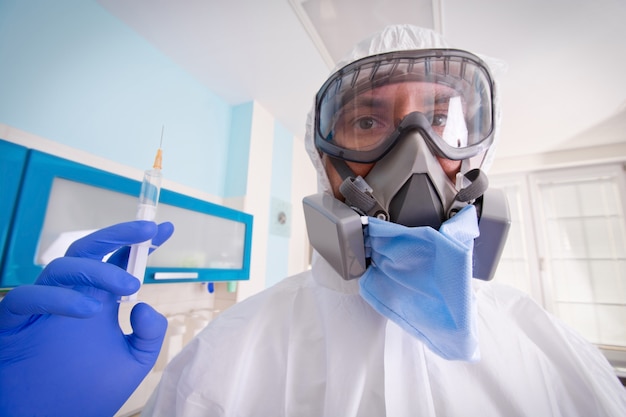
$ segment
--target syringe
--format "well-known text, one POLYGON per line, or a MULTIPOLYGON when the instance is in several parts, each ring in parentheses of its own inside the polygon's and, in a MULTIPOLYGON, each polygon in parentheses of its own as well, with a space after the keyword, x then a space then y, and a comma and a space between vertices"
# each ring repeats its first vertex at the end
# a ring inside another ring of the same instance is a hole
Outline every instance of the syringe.
MULTIPOLYGON (((157 152, 152 169, 146 170, 142 182, 136 216, 136 220, 147 220, 152 221, 155 219, 161 185, 162 152, 161 148, 163 136, 163 130, 162 128, 161 139, 161 143, 157 152)), ((144 242, 132 245, 128 260, 127 271, 143 283, 148 256, 151 245, 151 239, 144 242)), ((121 301, 137 301, 137 293, 127 296, 122 296, 121 301)))

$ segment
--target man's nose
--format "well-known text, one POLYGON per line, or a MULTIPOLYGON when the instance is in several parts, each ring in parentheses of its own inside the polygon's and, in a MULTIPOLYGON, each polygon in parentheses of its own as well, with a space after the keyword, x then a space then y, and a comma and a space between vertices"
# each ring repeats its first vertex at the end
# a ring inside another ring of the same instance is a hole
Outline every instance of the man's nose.
POLYGON ((394 119, 394 127, 397 127, 404 118, 411 113, 422 110, 418 103, 417 97, 415 94, 411 94, 407 92, 403 92, 399 94, 394 102, 394 107, 393 111, 394 119))

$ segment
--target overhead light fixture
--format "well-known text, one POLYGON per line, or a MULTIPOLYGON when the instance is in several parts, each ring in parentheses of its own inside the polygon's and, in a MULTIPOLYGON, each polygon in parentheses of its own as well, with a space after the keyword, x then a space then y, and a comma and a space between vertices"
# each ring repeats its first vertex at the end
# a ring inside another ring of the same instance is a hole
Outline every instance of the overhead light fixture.
POLYGON ((442 0, 390 0, 383 2, 376 0, 288 0, 292 8, 316 47, 324 61, 331 70, 336 64, 357 42, 388 25, 407 23, 436 30, 443 33, 443 9, 442 0))

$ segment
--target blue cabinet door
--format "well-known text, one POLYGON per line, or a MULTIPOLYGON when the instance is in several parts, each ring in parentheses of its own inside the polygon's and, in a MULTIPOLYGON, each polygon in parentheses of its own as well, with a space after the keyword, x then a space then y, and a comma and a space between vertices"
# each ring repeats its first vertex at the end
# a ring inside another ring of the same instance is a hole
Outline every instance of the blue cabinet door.
MULTIPOLYGON (((72 241, 81 234, 116 223, 132 220, 136 210, 141 182, 35 150, 25 150, 19 180, 12 187, 11 212, 7 215, 4 248, 4 257, 0 280, 0 286, 5 288, 33 283, 46 264, 55 257, 63 255, 67 242, 72 241)), ((249 279, 252 227, 251 215, 168 190, 162 189, 156 221, 171 221, 176 227, 176 233, 164 246, 150 256, 144 283, 231 281, 249 279)))
POLYGON ((2 266, 4 262, 4 256, 13 216, 15 212, 19 190, 22 179, 28 152, 27 148, 0 139, 0 273, 2 270, 2 266))

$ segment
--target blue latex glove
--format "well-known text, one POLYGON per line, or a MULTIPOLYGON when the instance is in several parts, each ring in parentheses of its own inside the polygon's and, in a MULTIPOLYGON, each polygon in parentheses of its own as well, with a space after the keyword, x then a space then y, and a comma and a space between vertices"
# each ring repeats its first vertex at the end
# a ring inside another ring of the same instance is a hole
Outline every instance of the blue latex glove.
POLYGON ((99 230, 73 243, 64 257, 56 259, 45 268, 34 285, 21 286, 10 291, 0 303, 0 416, 111 416, 121 407, 154 365, 163 341, 167 325, 166 319, 146 304, 140 303, 133 308, 131 315, 132 335, 123 335, 118 323, 119 296, 135 293, 139 287, 139 281, 125 271, 129 248, 123 246, 144 241, 152 238, 155 245, 160 245, 174 232, 171 222, 160 225, 145 221, 131 221, 99 230), (117 249, 106 264, 101 261, 104 256, 117 249))
POLYGON ((471 288, 473 243, 479 232, 475 207, 470 204, 442 225, 439 231, 429 227, 407 227, 370 217, 365 236, 366 253, 373 261, 360 280, 360 292, 364 299, 380 313, 423 342, 435 353, 446 359, 471 361, 479 358, 473 299, 471 288))

